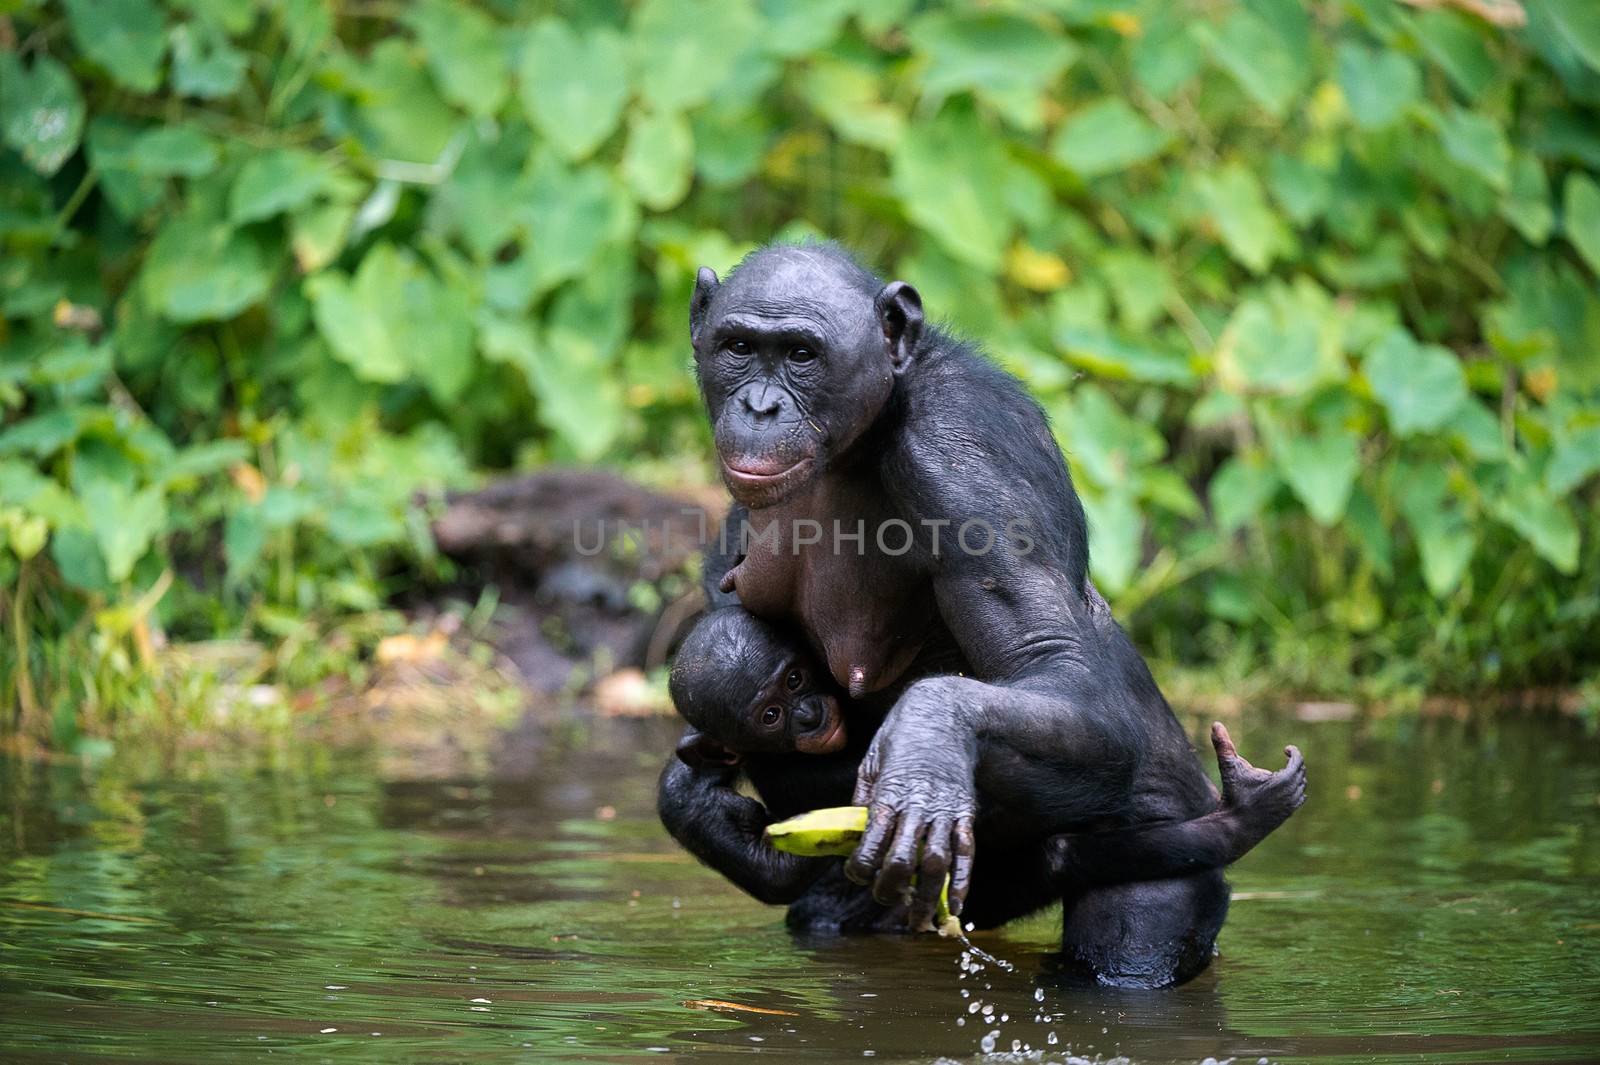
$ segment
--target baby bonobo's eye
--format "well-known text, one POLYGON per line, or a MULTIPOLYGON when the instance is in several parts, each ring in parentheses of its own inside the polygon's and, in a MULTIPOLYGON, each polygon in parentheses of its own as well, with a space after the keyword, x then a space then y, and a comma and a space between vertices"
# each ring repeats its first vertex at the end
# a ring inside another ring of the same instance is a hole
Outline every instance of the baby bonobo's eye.
POLYGON ((765 708, 761 714, 761 721, 763 725, 770 726, 776 725, 781 721, 783 714, 782 709, 776 705, 772 705, 765 708))
POLYGON ((797 691, 801 688, 804 682, 804 673, 799 669, 791 669, 787 675, 786 680, 787 689, 792 692, 797 691))

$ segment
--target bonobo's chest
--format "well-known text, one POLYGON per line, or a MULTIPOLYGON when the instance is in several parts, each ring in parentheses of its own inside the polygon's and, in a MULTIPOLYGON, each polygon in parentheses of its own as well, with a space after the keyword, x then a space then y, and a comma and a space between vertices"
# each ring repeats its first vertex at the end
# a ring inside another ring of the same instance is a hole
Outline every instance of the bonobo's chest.
POLYGON ((805 497, 751 513, 746 556, 735 573, 736 590, 744 607, 759 616, 796 623, 822 656, 833 678, 855 696, 883 689, 902 674, 940 623, 929 580, 910 549, 913 527, 901 520, 874 481, 831 478, 805 497))

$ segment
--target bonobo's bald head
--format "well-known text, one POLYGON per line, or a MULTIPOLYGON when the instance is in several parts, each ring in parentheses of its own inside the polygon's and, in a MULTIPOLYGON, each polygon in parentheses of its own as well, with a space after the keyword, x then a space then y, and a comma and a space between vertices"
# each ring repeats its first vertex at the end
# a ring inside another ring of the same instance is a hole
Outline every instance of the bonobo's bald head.
POLYGON ((677 710, 697 730, 678 745, 678 756, 691 765, 737 764, 746 753, 830 753, 844 747, 847 736, 838 700, 828 689, 826 676, 796 641, 786 639, 777 629, 736 606, 714 611, 699 621, 681 646, 670 675, 669 690, 677 710))
POLYGON ((892 392, 895 376, 908 371, 922 324, 922 303, 914 288, 902 282, 884 284, 835 244, 771 245, 749 255, 721 282, 710 268, 701 267, 691 303, 691 334, 701 387, 714 430, 723 476, 735 499, 754 509, 774 505, 798 493, 864 434, 881 413, 892 392))

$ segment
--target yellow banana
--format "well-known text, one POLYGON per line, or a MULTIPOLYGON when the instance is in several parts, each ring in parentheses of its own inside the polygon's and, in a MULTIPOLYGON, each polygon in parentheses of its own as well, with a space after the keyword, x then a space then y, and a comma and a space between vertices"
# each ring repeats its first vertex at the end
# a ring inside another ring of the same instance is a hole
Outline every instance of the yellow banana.
MULTIPOLYGON (((814 810, 768 826, 766 830, 767 837, 774 847, 786 852, 804 856, 848 856, 858 846, 867 826, 868 808, 863 806, 847 806, 814 810)), ((944 936, 960 933, 960 923, 948 910, 949 875, 941 887, 934 920, 934 929, 944 936)))

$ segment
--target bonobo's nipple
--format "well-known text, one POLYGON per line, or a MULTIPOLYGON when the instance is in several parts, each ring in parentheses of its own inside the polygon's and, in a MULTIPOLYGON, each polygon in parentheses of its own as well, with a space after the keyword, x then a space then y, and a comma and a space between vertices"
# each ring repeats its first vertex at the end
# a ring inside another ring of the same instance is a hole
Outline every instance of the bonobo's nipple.
POLYGON ((848 689, 851 697, 855 699, 861 699, 866 693, 866 671, 863 665, 854 665, 850 668, 848 689))

